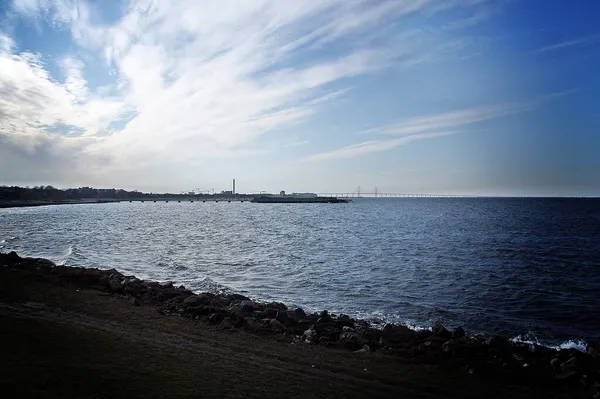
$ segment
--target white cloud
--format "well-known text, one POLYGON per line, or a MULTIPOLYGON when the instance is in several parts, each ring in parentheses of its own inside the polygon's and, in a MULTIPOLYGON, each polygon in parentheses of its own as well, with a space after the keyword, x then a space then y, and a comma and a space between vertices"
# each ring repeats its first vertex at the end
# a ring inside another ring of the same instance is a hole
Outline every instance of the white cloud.
POLYGON ((570 40, 542 47, 532 52, 535 54, 540 54, 569 47, 577 46, 581 46, 594 44, 600 42, 600 34, 591 35, 570 40))
POLYGON ((531 103, 515 104, 505 104, 472 108, 438 114, 412 118, 400 123, 366 130, 360 133, 372 133, 396 135, 408 135, 433 130, 450 128, 472 124, 498 118, 504 116, 525 111, 536 107, 536 102, 531 103))
MULTIPOLYGON (((56 28, 68 30, 83 52, 94 54, 115 77, 113 84, 95 88, 86 74, 85 57, 61 54, 60 65, 64 75, 61 80, 47 72, 44 55, 17 52, 10 38, 0 40, 0 106, 2 134, 29 136, 24 143, 35 137, 59 141, 65 137, 87 137, 78 148, 88 163, 96 162, 106 170, 141 166, 174 158, 181 160, 249 153, 252 141, 269 131, 281 131, 310 117, 326 103, 343 97, 347 92, 348 78, 375 72, 399 62, 410 65, 429 59, 440 47, 440 43, 428 40, 426 29, 388 38, 372 32, 384 32, 386 26, 397 25, 404 16, 437 6, 424 0, 370 2, 335 0, 325 2, 264 0, 248 1, 132 1, 122 17, 113 24, 95 23, 97 10, 82 0, 15 0, 12 8, 21 16, 48 21, 56 28), (322 50, 334 44, 335 52, 322 50)), ((476 1, 448 1, 446 8, 469 5, 476 1)), ((371 149, 390 144, 370 144, 371 149)))
POLYGON ((359 133, 366 134, 377 134, 403 136, 395 139, 372 140, 309 156, 303 160, 307 161, 319 161, 349 158, 387 150, 418 140, 430 139, 454 134, 459 132, 458 128, 476 123, 498 118, 512 114, 523 112, 533 109, 542 101, 563 94, 559 93, 532 102, 517 104, 506 104, 473 108, 420 117, 412 118, 400 123, 366 130, 359 133))
POLYGON ((305 158, 304 160, 309 162, 350 158, 376 152, 388 150, 408 143, 414 141, 446 136, 456 132, 448 131, 450 132, 443 132, 416 134, 399 138, 387 140, 374 140, 344 147, 336 150, 312 155, 305 158))

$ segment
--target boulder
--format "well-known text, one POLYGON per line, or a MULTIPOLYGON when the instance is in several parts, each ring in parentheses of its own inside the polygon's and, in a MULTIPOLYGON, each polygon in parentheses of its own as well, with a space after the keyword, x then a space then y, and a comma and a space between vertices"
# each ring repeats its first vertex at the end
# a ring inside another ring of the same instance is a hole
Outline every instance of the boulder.
POLYGON ((285 327, 279 320, 275 319, 271 319, 269 323, 271 329, 275 331, 280 332, 285 331, 286 328, 285 327))
POLYGON ((439 320, 434 323, 434 324, 432 328, 432 331, 434 335, 442 337, 446 339, 449 339, 452 335, 439 320))
POLYGON ((211 300, 213 299, 213 295, 211 294, 201 294, 199 295, 191 295, 187 297, 183 300, 183 303, 184 307, 193 306, 197 306, 210 304, 211 300))
POLYGON ((448 353, 453 353, 456 347, 456 343, 454 339, 452 339, 447 341, 442 344, 442 351, 448 353))
POLYGON ((487 345, 491 348, 501 349, 503 350, 510 346, 510 343, 507 338, 500 336, 494 336, 487 339, 486 344, 487 345))
POLYGON ((240 304, 241 308, 244 313, 250 313, 256 310, 259 310, 259 306, 254 302, 250 300, 244 300, 240 302, 240 304))
POLYGON ((340 335, 339 340, 343 347, 349 349, 353 350, 357 350, 363 347, 366 343, 359 335, 353 332, 346 331, 340 335))
POLYGON ((306 318, 306 314, 302 308, 297 308, 293 311, 296 318, 296 319, 301 320, 306 318))
POLYGON ((278 302, 271 302, 265 305, 267 306, 265 307, 277 309, 279 311, 283 311, 287 310, 287 306, 285 304, 278 302))
POLYGON ((452 338, 458 339, 463 338, 466 334, 464 329, 460 326, 454 330, 452 334, 452 338))
POLYGON ((136 286, 133 286, 129 285, 131 286, 126 286, 124 289, 124 293, 125 295, 129 295, 135 297, 137 297, 139 294, 139 290, 134 287, 136 286))
POLYGON ((317 338, 317 331, 313 328, 312 327, 303 332, 303 338, 306 342, 310 343, 315 342, 315 341, 317 338))
POLYGON ((263 318, 271 318, 269 319, 275 318, 277 317, 278 311, 277 309, 270 307, 266 307, 261 313, 263 318))
POLYGON ((365 344, 362 348, 355 351, 357 353, 367 353, 371 352, 371 349, 369 345, 365 344))
POLYGON ((232 302, 237 302, 248 301, 251 299, 243 295, 237 294, 231 294, 229 296, 232 302))
POLYGON ((211 324, 216 324, 220 323, 223 319, 224 318, 223 314, 219 313, 214 313, 209 316, 208 321, 211 324))
POLYGON ((286 326, 290 324, 290 319, 288 314, 286 310, 281 310, 277 312, 275 319, 278 320, 281 324, 286 325, 286 326))
POLYGON ((120 280, 116 277, 114 277, 109 280, 109 287, 112 292, 117 293, 123 293, 123 287, 120 280))
POLYGON ((336 326, 337 326, 341 328, 346 326, 353 327, 354 327, 354 323, 352 319, 349 316, 345 315, 341 315, 335 320, 336 326))
POLYGON ((564 362, 560 365, 560 370, 564 372, 567 371, 574 371, 576 370, 578 365, 577 358, 578 357, 572 356, 566 361, 564 362))
POLYGON ((596 358, 600 357, 600 342, 596 341, 589 341, 587 347, 587 352, 592 358, 596 358))
POLYGON ((102 287, 110 288, 109 281, 110 283, 110 279, 109 276, 105 274, 106 275, 102 275, 99 280, 99 285, 104 286, 102 287))

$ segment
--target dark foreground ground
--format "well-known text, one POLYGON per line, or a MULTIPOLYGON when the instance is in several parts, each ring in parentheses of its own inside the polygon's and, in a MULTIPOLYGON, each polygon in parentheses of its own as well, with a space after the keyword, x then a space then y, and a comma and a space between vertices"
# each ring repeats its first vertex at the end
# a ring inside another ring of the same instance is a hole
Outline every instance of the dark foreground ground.
MULTIPOLYGON (((238 397, 277 398, 299 397, 484 398, 513 398, 594 397, 598 358, 583 354, 544 352, 528 360, 518 349, 501 349, 491 342, 470 352, 447 351, 436 347, 437 337, 450 332, 427 333, 415 337, 406 335, 411 345, 400 345, 388 334, 379 336, 380 348, 375 343, 355 342, 359 335, 374 334, 357 322, 333 315, 307 315, 291 320, 299 311, 282 310, 282 303, 274 319, 262 318, 274 308, 269 306, 255 307, 247 298, 194 295, 184 289, 155 283, 124 280, 120 274, 87 269, 56 267, 48 261, 20 258, 14 254, 0 254, 0 391, 1 397, 71 398, 194 397, 238 397), (508 350, 525 371, 519 371, 499 358, 508 350), (540 368, 530 373, 528 361, 540 368), (342 323, 346 327, 341 334, 335 330, 342 323), (230 304, 226 313, 220 311, 226 302, 230 304), (297 335, 308 324, 308 334, 297 335), (562 364, 577 363, 572 370, 562 364), (209 297, 210 305, 199 305, 209 297), (501 365, 490 366, 490 358, 501 365), (120 287, 113 282, 120 279, 120 287), (362 345, 357 353, 355 345, 362 345)), ((446 341, 467 342, 449 335, 446 341)))

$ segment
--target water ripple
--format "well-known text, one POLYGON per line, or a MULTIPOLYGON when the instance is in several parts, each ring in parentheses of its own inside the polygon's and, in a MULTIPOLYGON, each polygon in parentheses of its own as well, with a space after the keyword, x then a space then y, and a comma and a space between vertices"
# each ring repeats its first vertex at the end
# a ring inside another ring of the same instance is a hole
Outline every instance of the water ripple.
POLYGON ((598 338, 596 309, 600 309, 600 296, 596 293, 600 282, 600 200, 554 199, 363 199, 341 206, 232 203, 127 203, 44 207, 0 210, 0 251, 15 250, 23 255, 45 257, 62 264, 118 269, 143 278, 174 281, 199 291, 240 292, 259 299, 281 301, 314 310, 324 309, 379 321, 403 322, 412 326, 427 326, 437 318, 451 326, 463 325, 471 331, 508 334, 555 344, 598 338))

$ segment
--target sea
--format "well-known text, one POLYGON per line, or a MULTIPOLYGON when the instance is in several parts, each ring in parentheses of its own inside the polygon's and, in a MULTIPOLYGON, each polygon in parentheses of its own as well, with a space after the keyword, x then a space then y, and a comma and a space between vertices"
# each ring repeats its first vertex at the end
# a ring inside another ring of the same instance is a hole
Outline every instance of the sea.
POLYGON ((198 292, 235 292, 263 301, 278 301, 310 311, 327 310, 369 320, 372 324, 401 323, 413 328, 428 328, 438 319, 449 328, 461 326, 473 334, 504 335, 516 340, 556 347, 585 347, 586 342, 600 339, 600 199, 572 198, 356 198, 348 204, 257 204, 246 202, 129 202, 0 209, 0 252, 15 251, 23 256, 43 257, 60 264, 118 270, 145 279, 172 281, 198 292))

